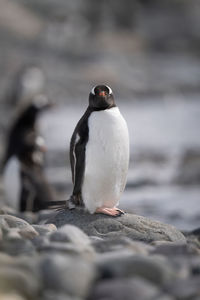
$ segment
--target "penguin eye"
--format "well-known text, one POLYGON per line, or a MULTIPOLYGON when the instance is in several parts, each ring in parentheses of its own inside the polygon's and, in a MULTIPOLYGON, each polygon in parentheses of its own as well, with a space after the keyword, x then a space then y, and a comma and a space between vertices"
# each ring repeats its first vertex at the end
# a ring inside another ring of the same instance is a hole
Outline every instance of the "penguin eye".
POLYGON ((105 86, 107 87, 109 91, 109 95, 112 94, 112 90, 109 86, 105 86))

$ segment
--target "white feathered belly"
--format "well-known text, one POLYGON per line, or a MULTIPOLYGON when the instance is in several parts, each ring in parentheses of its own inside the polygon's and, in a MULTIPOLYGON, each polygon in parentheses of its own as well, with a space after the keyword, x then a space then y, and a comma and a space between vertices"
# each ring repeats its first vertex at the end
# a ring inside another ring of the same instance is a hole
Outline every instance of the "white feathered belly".
POLYGON ((19 202, 21 187, 20 170, 20 166, 19 162, 16 157, 11 157, 13 158, 10 158, 6 165, 3 175, 4 190, 5 190, 6 199, 9 205, 10 206, 15 209, 18 210, 19 210, 19 202))
POLYGON ((118 108, 116 107, 103 111, 93 112, 89 118, 88 122, 89 128, 89 139, 86 147, 85 160, 86 158, 84 178, 82 189, 82 195, 85 206, 91 213, 95 212, 96 208, 104 206, 107 207, 113 207, 117 205, 120 197, 125 187, 129 161, 129 136, 126 122, 120 113, 118 108))

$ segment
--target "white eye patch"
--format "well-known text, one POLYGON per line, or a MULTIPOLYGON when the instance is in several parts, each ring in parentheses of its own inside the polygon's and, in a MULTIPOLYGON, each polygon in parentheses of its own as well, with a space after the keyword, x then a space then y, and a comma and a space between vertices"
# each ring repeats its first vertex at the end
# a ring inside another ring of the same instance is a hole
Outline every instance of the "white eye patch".
MULTIPOLYGON (((109 91, 109 95, 112 94, 112 89, 108 86, 106 84, 106 88, 107 87, 109 91)), ((92 94, 95 95, 95 90, 96 86, 94 86, 91 91, 92 94)))
POLYGON ((112 90, 109 86, 105 86, 107 87, 109 91, 109 95, 112 94, 112 90))
POLYGON ((91 91, 91 92, 94 96, 95 94, 94 89, 95 91, 95 86, 94 86, 91 91))

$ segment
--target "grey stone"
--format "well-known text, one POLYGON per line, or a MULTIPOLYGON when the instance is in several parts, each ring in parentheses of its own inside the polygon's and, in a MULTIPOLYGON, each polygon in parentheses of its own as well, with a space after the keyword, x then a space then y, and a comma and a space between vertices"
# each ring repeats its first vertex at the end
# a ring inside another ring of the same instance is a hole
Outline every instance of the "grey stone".
POLYGON ((40 235, 42 236, 38 236, 36 237, 32 240, 32 244, 36 247, 36 249, 40 251, 42 248, 49 245, 49 241, 48 236, 40 235))
POLYGON ((53 224, 46 224, 42 225, 32 225, 33 228, 37 231, 39 235, 46 235, 51 233, 57 230, 56 226, 53 224))
POLYGON ((93 250, 93 249, 89 251, 86 249, 82 250, 84 249, 77 247, 77 246, 70 243, 57 242, 53 242, 49 243, 50 242, 42 244, 41 245, 37 247, 37 250, 41 252, 47 252, 64 254, 75 255, 75 256, 80 255, 86 258, 90 258, 91 259, 93 258, 95 254, 93 250))
POLYGON ((2 251, 14 256, 17 255, 32 255, 35 253, 35 249, 33 245, 30 240, 25 239, 21 239, 17 237, 7 239, 6 237, 0 245, 0 251, 2 251))
POLYGON ((50 235, 50 239, 52 242, 56 242, 67 243, 68 245, 68 247, 72 247, 73 249, 77 249, 78 252, 84 252, 93 253, 94 251, 93 247, 91 246, 91 242, 88 236, 79 228, 75 226, 66 224, 58 229, 58 230, 54 232, 50 235))
POLYGON ((9 206, 4 205, 0 207, 0 215, 2 215, 6 214, 13 215, 17 213, 18 212, 9 206))
POLYGON ((0 229, 0 243, 3 238, 3 232, 1 228, 0 229))
POLYGON ((138 241, 134 241, 127 237, 123 236, 122 237, 108 238, 110 239, 104 238, 106 239, 99 239, 101 238, 96 239, 92 238, 92 244, 97 252, 99 253, 103 253, 109 251, 118 251, 126 249, 129 250, 132 254, 140 254, 147 255, 151 249, 152 251, 153 249, 153 247, 145 243, 138 241))
POLYGON ((89 237, 85 234, 82 230, 75 226, 66 224, 58 229, 57 231, 52 234, 51 235, 50 239, 53 241, 68 242, 75 244, 78 246, 86 245, 86 246, 91 244, 89 237))
POLYGON ((5 237, 8 239, 18 239, 16 238, 22 239, 22 236, 20 234, 20 229, 16 228, 12 228, 8 230, 4 236, 5 237))
POLYGON ((154 283, 159 285, 163 285, 164 283, 173 281, 174 279, 179 278, 179 271, 174 268, 165 257, 159 256, 154 255, 154 256, 129 255, 128 253, 124 253, 119 250, 119 253, 113 252, 109 252, 105 254, 101 255, 97 258, 97 265, 102 278, 109 278, 124 277, 129 278, 134 276, 138 276, 148 280, 154 283))
POLYGON ((184 279, 177 280, 170 284, 166 284, 164 288, 165 291, 171 294, 178 299, 184 300, 189 299, 193 299, 198 296, 200 297, 200 275, 198 276, 196 276, 184 279))
POLYGON ((12 228, 16 227, 19 228, 24 228, 28 226, 30 226, 30 224, 24 220, 21 219, 17 217, 5 214, 6 215, 1 215, 0 218, 1 219, 5 220, 11 229, 12 228))
POLYGON ((0 299, 5 300, 27 300, 22 296, 20 295, 15 292, 11 292, 1 293, 0 291, 0 299))
POLYGON ((46 290, 43 295, 43 296, 41 300, 81 300, 81 298, 77 297, 70 296, 64 293, 61 293, 50 290, 51 291, 47 290, 46 290))
POLYGON ((27 273, 27 272, 32 276, 39 279, 40 275, 39 274, 39 265, 37 257, 24 256, 20 256, 14 257, 4 253, 0 253, 0 266, 3 267, 8 267, 16 269, 19 269, 24 272, 27 273))
POLYGON ((163 244, 157 245, 155 249, 150 252, 153 254, 159 254, 167 256, 180 256, 180 255, 184 256, 188 256, 195 255, 199 254, 199 252, 197 248, 196 248, 192 245, 187 244, 171 243, 167 243, 163 244))
POLYGON ((18 269, 11 266, 1 266, 0 271, 0 293, 10 293, 11 291, 15 291, 20 295, 24 296, 25 298, 32 299, 36 299, 38 295, 40 290, 40 286, 39 281, 28 272, 26 272, 23 270, 18 269))
POLYGON ((147 242, 151 242, 155 240, 164 240, 178 242, 187 242, 183 234, 173 226, 154 221, 144 217, 131 214, 126 214, 115 218, 104 215, 98 214, 90 214, 81 209, 77 209, 71 210, 64 209, 59 212, 53 217, 48 220, 48 223, 54 223, 58 228, 66 224, 71 224, 76 226, 80 228, 87 234, 92 236, 107 237, 111 238, 115 237, 124 236, 130 237, 131 239, 143 241, 147 242))
POLYGON ((88 294, 94 279, 95 279, 96 273, 95 269, 92 263, 77 256, 75 257, 71 257, 66 255, 54 254, 49 255, 42 255, 41 260, 40 267, 43 280, 44 289, 56 291, 60 293, 66 293, 71 296, 84 297, 88 294))
POLYGON ((17 228, 20 235, 25 238, 31 239, 38 235, 37 231, 33 228, 30 224, 23 220, 14 216, 8 215, 1 215, 0 217, 0 221, 3 232, 6 232, 10 230, 10 229, 17 228))
POLYGON ((155 285, 142 278, 133 278, 125 279, 121 278, 121 279, 106 280, 97 284, 89 298, 89 300, 94 300, 92 299, 99 300, 120 300, 124 299, 129 300, 153 300, 151 299, 158 300, 172 300, 173 298, 167 294, 163 294, 155 285))

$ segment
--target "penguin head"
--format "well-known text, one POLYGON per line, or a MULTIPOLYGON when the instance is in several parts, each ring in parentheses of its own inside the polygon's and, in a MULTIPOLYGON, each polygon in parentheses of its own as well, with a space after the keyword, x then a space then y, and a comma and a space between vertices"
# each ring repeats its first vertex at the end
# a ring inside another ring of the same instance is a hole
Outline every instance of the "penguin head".
POLYGON ((94 109, 97 110, 103 110, 116 106, 115 104, 114 97, 112 91, 110 87, 106 85, 98 85, 94 87, 93 87, 89 95, 89 106, 94 109))

